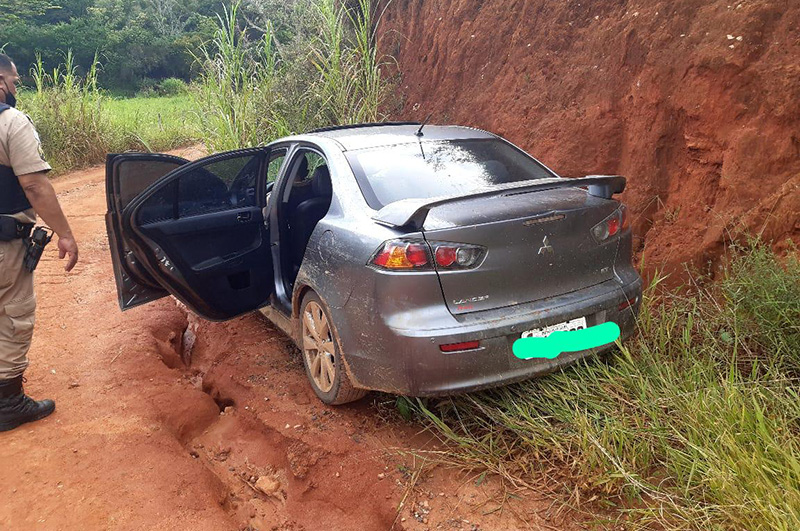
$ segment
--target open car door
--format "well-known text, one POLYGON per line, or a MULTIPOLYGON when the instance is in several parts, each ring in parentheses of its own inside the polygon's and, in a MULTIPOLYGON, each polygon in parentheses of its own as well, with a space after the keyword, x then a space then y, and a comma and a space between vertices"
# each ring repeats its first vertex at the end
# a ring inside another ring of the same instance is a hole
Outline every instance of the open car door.
POLYGON ((169 162, 164 155, 151 155, 152 159, 129 159, 130 154, 118 155, 107 166, 109 209, 107 222, 121 309, 125 309, 154 300, 170 292, 196 313, 210 320, 224 320, 267 304, 273 285, 272 262, 263 214, 266 191, 267 148, 253 148, 222 153, 173 167, 171 171, 163 172, 169 162), (152 184, 125 202, 126 165, 140 162, 140 169, 161 174, 152 184))
POLYGON ((120 306, 123 310, 152 301, 169 294, 142 266, 124 240, 118 237, 121 231, 120 214, 135 197, 159 179, 189 161, 183 158, 162 154, 139 153, 107 154, 106 167, 106 188, 107 204, 106 225, 120 306))

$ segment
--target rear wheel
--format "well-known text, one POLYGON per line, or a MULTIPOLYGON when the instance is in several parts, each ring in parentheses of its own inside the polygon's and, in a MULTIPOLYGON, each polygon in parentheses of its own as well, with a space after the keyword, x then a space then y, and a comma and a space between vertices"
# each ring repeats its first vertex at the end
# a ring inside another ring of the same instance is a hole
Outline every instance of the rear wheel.
POLYGON ((303 298, 300 315, 301 325, 301 347, 306 373, 313 389, 319 398, 325 403, 331 405, 345 404, 362 398, 368 392, 353 386, 346 369, 337 339, 337 334, 326 305, 315 292, 309 291, 303 298))

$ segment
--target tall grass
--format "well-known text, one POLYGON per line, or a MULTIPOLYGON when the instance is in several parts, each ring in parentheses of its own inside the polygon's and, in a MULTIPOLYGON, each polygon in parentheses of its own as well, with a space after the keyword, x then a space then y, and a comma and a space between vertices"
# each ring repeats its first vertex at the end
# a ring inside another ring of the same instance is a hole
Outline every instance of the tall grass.
POLYGON ((96 58, 84 76, 80 76, 74 62, 72 52, 64 53, 64 62, 51 71, 46 71, 39 56, 29 74, 35 86, 20 93, 20 103, 23 110, 30 114, 40 135, 46 158, 58 172, 102 162, 108 152, 129 150, 162 151, 197 141, 196 114, 191 111, 191 102, 187 96, 122 100, 112 100, 97 87, 97 76, 100 65, 96 58))
POLYGON ((417 401, 414 405, 422 419, 452 445, 440 457, 457 465, 492 470, 520 488, 549 488, 555 494, 594 502, 583 508, 597 508, 611 504, 636 527, 658 526, 669 529, 800 529, 800 327, 800 263, 795 255, 782 264, 766 247, 756 245, 733 259, 724 279, 718 286, 679 294, 662 289, 656 280, 646 292, 639 320, 640 333, 608 361, 590 361, 551 376, 500 389, 431 403, 417 401))
POLYGON ((195 111, 192 98, 187 94, 180 95, 153 97, 142 97, 119 99, 110 99, 105 103, 115 134, 112 149, 118 151, 133 149, 155 152, 161 152, 198 142, 198 116, 195 111))
POLYGON ((219 26, 213 39, 202 47, 196 57, 201 73, 194 94, 204 140, 211 152, 263 144, 281 136, 326 125, 380 120, 381 116, 378 109, 385 94, 385 84, 381 77, 381 61, 375 48, 375 22, 369 0, 361 0, 353 10, 334 0, 309 0, 297 3, 294 42, 279 42, 271 23, 267 22, 258 41, 250 41, 240 24, 237 3, 219 17, 219 26))
POLYGON ((194 95, 203 138, 209 150, 213 152, 260 144, 275 136, 287 133, 280 120, 276 119, 277 93, 275 89, 279 62, 272 48, 273 37, 270 26, 259 43, 249 43, 239 28, 237 21, 238 4, 234 4, 229 11, 226 7, 218 20, 219 26, 212 41, 202 46, 196 58, 202 69, 194 95))
POLYGON ((316 89, 321 99, 320 111, 322 120, 332 124, 346 124, 377 121, 379 114, 379 107, 385 92, 380 70, 381 66, 374 43, 373 16, 370 0, 358 0, 357 9, 349 10, 346 5, 335 0, 319 0, 314 6, 320 25, 320 36, 311 42, 312 61, 319 74, 319 78, 316 89))
POLYGON ((35 85, 33 91, 24 91, 20 100, 23 109, 31 115, 41 136, 45 153, 57 170, 83 166, 103 159, 111 147, 114 135, 109 114, 104 106, 105 99, 97 87, 98 62, 96 57, 85 77, 78 77, 71 50, 64 55, 64 62, 50 72, 46 71, 39 55, 30 73, 35 85))

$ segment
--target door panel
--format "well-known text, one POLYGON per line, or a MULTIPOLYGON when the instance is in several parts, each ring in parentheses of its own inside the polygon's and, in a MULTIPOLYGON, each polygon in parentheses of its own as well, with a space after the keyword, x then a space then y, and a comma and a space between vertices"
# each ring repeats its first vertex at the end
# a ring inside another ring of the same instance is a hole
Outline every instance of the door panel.
POLYGON ((106 190, 108 210, 106 216, 106 224, 120 306, 123 310, 153 301, 168 294, 138 260, 125 240, 121 238, 122 228, 120 213, 135 197, 159 179, 174 170, 189 162, 185 159, 163 154, 128 153, 124 154, 108 154, 106 166, 106 190))
POLYGON ((264 205, 267 149, 257 148, 219 154, 189 164, 171 173, 130 203, 122 215, 123 228, 129 244, 154 278, 164 287, 198 314, 213 320, 223 320, 265 305, 272 290, 273 274, 268 237, 265 233, 262 209, 264 205))

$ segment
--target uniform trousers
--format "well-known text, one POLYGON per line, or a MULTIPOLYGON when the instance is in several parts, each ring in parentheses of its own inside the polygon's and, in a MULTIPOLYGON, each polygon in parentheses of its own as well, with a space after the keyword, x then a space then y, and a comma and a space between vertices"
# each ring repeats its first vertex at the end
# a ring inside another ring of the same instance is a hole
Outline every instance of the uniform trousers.
POLYGON ((21 376, 28 366, 28 353, 32 339, 35 320, 36 301, 33 283, 33 274, 25 270, 23 266, 25 247, 22 238, 9 241, 0 241, 0 381, 21 376))

